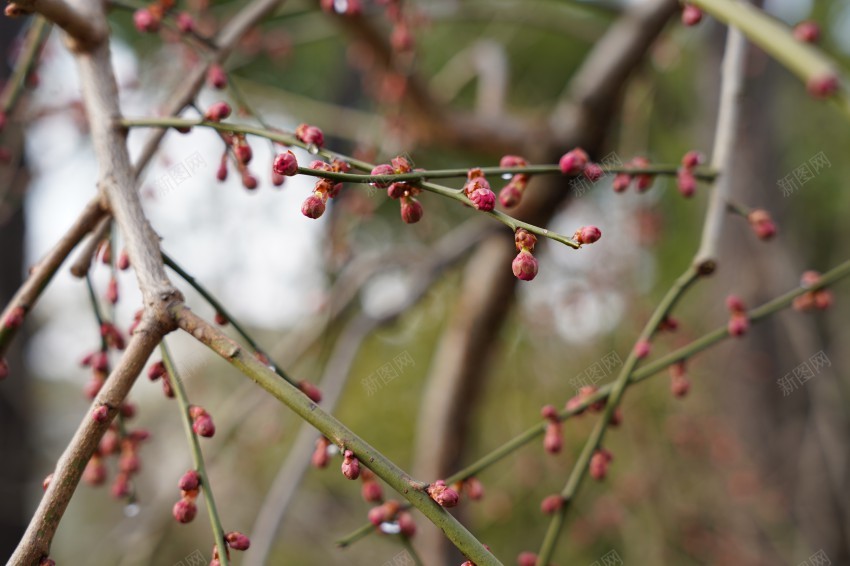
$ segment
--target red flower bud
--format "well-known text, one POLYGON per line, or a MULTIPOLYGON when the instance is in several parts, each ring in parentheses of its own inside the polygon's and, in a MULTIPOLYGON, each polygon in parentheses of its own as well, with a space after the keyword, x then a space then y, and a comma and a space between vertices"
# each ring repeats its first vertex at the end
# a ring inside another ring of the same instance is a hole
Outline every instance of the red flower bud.
POLYGON ((515 276, 520 280, 529 281, 535 278, 538 272, 538 262, 530 252, 524 249, 515 257, 512 263, 512 270, 515 276))
POLYGON ((208 68, 207 75, 207 81, 209 85, 216 89, 220 90, 225 88, 227 84, 227 76, 221 66, 217 64, 213 64, 208 68))
POLYGON ((575 175, 583 171, 589 160, 587 153, 580 148, 575 148, 562 156, 559 161, 559 167, 562 173, 566 175, 575 175))
POLYGON ((232 111, 230 106, 225 102, 216 102, 209 107, 205 113, 204 118, 206 121, 219 122, 229 117, 232 111))
POLYGON ((672 394, 677 398, 681 398, 687 395, 689 391, 690 387, 690 382, 687 378, 683 376, 679 376, 671 379, 670 389, 672 394))
POLYGON ((239 532, 234 531, 226 534, 225 536, 225 540, 230 548, 240 551, 246 551, 250 546, 250 539, 245 535, 239 532))
POLYGON ((92 417, 96 422, 103 423, 109 421, 109 408, 105 405, 101 405, 92 410, 92 417))
POLYGON ((499 167, 503 168, 524 167, 528 165, 528 163, 526 159, 520 156, 512 155, 504 155, 500 160, 499 167))
POLYGON ((128 269, 130 265, 130 261, 129 256, 126 250, 122 250, 118 257, 117 264, 117 268, 123 271, 128 269))
POLYGON ((677 172, 677 187, 679 191, 684 197, 689 198, 695 193, 696 187, 696 178, 690 170, 686 168, 680 168, 677 172))
POLYGON ((242 183, 245 188, 249 190, 255 190, 258 186, 258 179, 246 170, 242 173, 242 183))
POLYGON ((595 163, 588 163, 585 167, 583 171, 584 176, 591 182, 595 182, 602 178, 605 174, 605 173, 601 166, 595 163))
POLYGON ((228 324, 228 320, 226 316, 222 313, 220 312, 216 312, 214 316, 214 319, 215 323, 221 326, 224 326, 228 324))
POLYGON ((519 228, 515 233, 515 244, 517 251, 521 251, 525 249, 530 252, 533 250, 537 240, 536 236, 532 234, 523 228, 519 228))
POLYGON ((703 14, 701 10, 695 6, 689 4, 685 4, 683 8, 682 17, 681 16, 682 22, 685 26, 693 26, 698 24, 702 20, 703 14))
POLYGON ((328 452, 328 448, 331 444, 329 440, 323 436, 316 440, 316 447, 312 456, 311 461, 312 465, 317 468, 325 468, 329 462, 330 458, 328 452))
POLYGON ((398 174, 402 174, 407 173, 412 171, 412 166, 407 158, 403 156, 395 156, 391 161, 391 168, 393 173, 398 174))
POLYGON ((535 566, 537 562, 537 554, 530 552, 522 552, 517 559, 517 566, 535 566))
MULTIPOLYGON (((636 183, 636 187, 639 192, 643 192, 647 190, 651 187, 654 180, 654 175, 650 174, 635 174, 636 183)), ((650 166, 650 162, 646 157, 639 156, 632 159, 631 164, 633 168, 646 168, 650 166)))
POLYGON ((360 466, 359 461, 351 450, 346 450, 344 453, 344 459, 341 468, 343 475, 350 480, 354 480, 358 478, 360 474, 360 466))
POLYGON ((190 415, 194 419, 192 426, 193 430, 197 435, 208 438, 214 436, 215 432, 215 426, 209 414, 199 407, 193 407, 193 409, 201 409, 193 415, 190 409, 190 415))
POLYGON ((601 236, 601 230, 595 226, 585 226, 580 228, 575 232, 574 239, 580 244, 590 244, 599 240, 601 236))
POLYGON ((457 492, 447 486, 443 480, 439 480, 429 486, 426 491, 431 497, 435 501, 442 507, 452 507, 456 506, 459 500, 459 496, 457 492))
POLYGON ((133 18, 135 28, 140 32, 145 33, 154 33, 159 30, 160 20, 152 11, 146 8, 135 10, 133 18))
POLYGON ((729 295, 726 299, 726 306, 729 311, 733 313, 742 313, 746 311, 746 308, 742 300, 738 296, 734 295, 729 295))
POLYGON ((391 183, 387 189, 387 193, 388 197, 395 200, 401 198, 410 193, 411 189, 411 185, 403 182, 395 182, 391 183))
POLYGON ((197 471, 193 470, 189 470, 181 476, 178 485, 179 489, 183 491, 193 491, 198 489, 201 482, 201 478, 197 471))
POLYGON ((601 480, 605 478, 607 474, 608 465, 612 461, 613 457, 611 453, 604 448, 600 448, 592 455, 589 466, 589 470, 592 477, 597 480, 601 480))
POLYGON ((771 239, 776 233, 777 229, 769 213, 762 209, 755 209, 748 214, 747 218, 751 227, 759 238, 763 240, 771 239))
POLYGON ((415 535, 416 531, 416 525, 411 514, 407 512, 403 511, 398 514, 397 520, 401 535, 409 538, 415 535))
POLYGON ((194 21, 191 15, 185 12, 180 12, 176 18, 176 24, 181 33, 187 34, 193 31, 195 27, 194 21))
MULTIPOLYGON (((387 164, 380 164, 373 168, 370 174, 374 176, 392 175, 395 174, 395 170, 391 165, 387 164)), ((391 183, 386 181, 378 181, 371 183, 373 187, 381 188, 385 188, 389 187, 391 183)))
POLYGON ((482 483, 475 477, 470 477, 463 482, 463 488, 470 499, 476 501, 481 499, 484 494, 484 489, 482 483))
POLYGON ((50 473, 44 478, 42 483, 43 491, 47 490, 51 481, 53 477, 53 473, 50 473))
POLYGON ((556 454, 561 451, 563 444, 562 426, 560 422, 551 422, 548 423, 544 437, 544 448, 548 454, 556 454))
POLYGON ((613 181, 613 190, 616 192, 622 192, 626 190, 631 183, 632 179, 631 175, 624 173, 618 173, 615 177, 613 181))
POLYGON ((512 181, 500 190, 499 195, 499 201, 502 206, 506 208, 511 208, 519 204, 523 195, 523 191, 512 181))
POLYGON ((564 498, 559 494, 553 494, 555 495, 550 495, 543 499, 541 503, 541 509, 542 513, 547 514, 552 514, 561 509, 564 503, 564 498))
POLYGON ((383 499, 383 493, 380 485, 377 481, 372 480, 368 481, 364 481, 361 487, 361 495, 365 502, 381 502, 383 499))
POLYGON ((107 470, 101 458, 97 456, 93 456, 87 463, 82 475, 82 480, 89 485, 96 486, 104 484, 107 474, 107 470))
POLYGON ((703 163, 704 162, 704 158, 702 154, 694 150, 689 150, 683 157, 681 161, 682 166, 687 169, 691 169, 703 163))
POLYGON ((637 359, 641 359, 646 358, 649 354, 651 350, 651 345, 649 341, 645 340, 640 340, 642 341, 637 342, 634 349, 634 352, 637 358, 637 359))
POLYGON ((302 142, 308 145, 313 145, 320 149, 324 144, 324 138, 322 130, 317 127, 306 124, 300 124, 295 131, 295 137, 302 142))
POLYGON ((25 311, 23 307, 17 306, 11 310, 4 320, 3 324, 5 328, 10 329, 16 329, 20 327, 23 323, 25 315, 25 311))
POLYGON ((816 98, 826 98, 832 96, 838 90, 839 84, 838 78, 834 73, 830 73, 813 77, 807 82, 807 89, 810 94, 816 98))
POLYGON ((794 37, 801 42, 812 43, 817 43, 820 38, 820 27, 816 22, 810 21, 804 21, 799 23, 794 27, 793 32, 794 37))
POLYGON ((417 199, 405 196, 401 200, 401 206, 400 211, 402 220, 406 223, 410 224, 417 223, 423 217, 423 208, 421 204, 417 199))
POLYGON ((321 197, 314 193, 307 198, 302 204, 301 211, 304 216, 314 219, 321 217, 325 210, 325 202, 321 197))
POLYGON ((288 176, 293 176, 297 174, 298 164, 295 154, 290 149, 285 153, 278 154, 275 158, 273 164, 273 171, 279 175, 288 176))
POLYGON ((185 524, 190 522, 195 518, 197 511, 197 507, 193 501, 186 499, 181 499, 173 506, 172 513, 175 519, 179 522, 185 524))
POLYGON ((728 322, 727 328, 730 335, 734 337, 742 336, 748 329, 749 325, 749 321, 745 313, 740 312, 733 313, 728 322))
POLYGON ((309 398, 315 403, 320 403, 322 399, 322 394, 318 387, 310 382, 306 380, 301 380, 298 384, 299 389, 309 398))
POLYGON ((482 187, 479 187, 472 190, 468 195, 469 198, 475 208, 482 211, 491 211, 495 208, 496 196, 491 189, 482 187))
POLYGON ((107 300, 113 305, 117 303, 119 298, 118 284, 116 279, 114 277, 109 280, 106 294, 107 300))
POLYGON ((385 522, 388 522, 394 519, 399 510, 399 506, 398 502, 394 500, 390 500, 379 506, 373 507, 368 514, 368 519, 373 525, 378 526, 385 522))
POLYGON ((541 410, 541 415, 543 418, 553 422, 558 422, 558 411, 554 406, 550 405, 545 405, 541 410))
POLYGON ((148 377, 151 381, 155 381, 167 373, 164 363, 160 360, 149 366, 147 373, 148 377))

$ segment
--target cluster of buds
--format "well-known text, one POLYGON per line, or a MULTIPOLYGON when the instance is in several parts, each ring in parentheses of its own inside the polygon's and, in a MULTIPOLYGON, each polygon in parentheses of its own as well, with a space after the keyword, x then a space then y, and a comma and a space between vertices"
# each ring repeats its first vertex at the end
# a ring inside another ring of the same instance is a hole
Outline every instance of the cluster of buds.
POLYGON ((703 163, 704 158, 698 151, 691 150, 684 155, 681 161, 681 165, 677 171, 677 187, 679 191, 684 197, 689 198, 695 193, 697 182, 693 169, 703 163))
POLYGON ((447 486, 444 480, 438 480, 427 487, 426 491, 431 498, 441 506, 447 508, 456 506, 459 501, 459 495, 457 491, 447 486))
POLYGON ((728 322, 727 327, 729 334, 734 337, 742 336, 749 329, 749 320, 746 313, 746 309, 742 300, 738 297, 734 295, 729 295, 726 300, 726 304, 727 308, 730 312, 730 318, 728 322))
POLYGON ((591 457, 589 465, 590 476, 599 481, 603 480, 606 477, 609 464, 613 459, 611 452, 603 448, 598 448, 591 457))
POLYGON ((228 156, 232 155, 238 171, 241 176, 243 186, 248 190, 252 190, 256 189, 259 183, 257 177, 250 172, 248 165, 252 159, 253 155, 252 149, 247 142, 244 134, 240 133, 231 134, 226 132, 222 137, 226 144, 226 146, 222 154, 219 167, 217 171, 217 178, 220 182, 226 180, 228 175, 228 156))
POLYGON ((486 212, 492 211, 495 207, 496 197, 484 175, 480 168, 473 168, 468 171, 467 176, 468 179, 463 189, 465 194, 476 209, 486 212))
MULTIPOLYGON (((398 181, 396 182, 373 182, 372 186, 386 189, 389 198, 400 201, 400 212, 402 220, 406 223, 411 224, 418 222, 423 217, 423 208, 420 202, 415 198, 421 190, 408 182, 398 181)), ((405 156, 397 156, 391 160, 390 164, 380 164, 371 171, 371 176, 399 175, 413 172, 413 167, 405 156)))
POLYGON ((416 525, 410 513, 401 509, 399 502, 394 500, 389 501, 371 508, 368 514, 369 521, 375 526, 383 530, 385 525, 387 526, 386 532, 397 532, 403 536, 408 537, 412 537, 416 532, 416 525))
POLYGON ((553 405, 546 405, 541 410, 541 416, 548 421, 544 436, 544 448, 547 453, 552 454, 558 454, 561 450, 563 446, 563 437, 562 424, 558 416, 558 412, 553 405))
POLYGON ((820 27, 816 22, 809 20, 798 23, 794 28, 793 33, 794 37, 799 41, 807 43, 815 44, 819 42, 821 33, 820 27))
POLYGON ((175 504, 172 509, 172 513, 174 517, 178 522, 183 524, 191 522, 197 514, 197 509, 196 500, 199 492, 202 479, 196 470, 190 470, 182 475, 178 483, 181 494, 181 498, 175 504))
POLYGON ((174 398, 175 395, 171 381, 171 377, 162 361, 158 361, 149 366, 147 374, 150 381, 155 381, 161 378, 163 392, 167 398, 174 398))
POLYGON ((321 469, 326 467, 330 460, 331 454, 330 454, 332 443, 328 438, 322 436, 317 439, 314 451, 311 458, 311 462, 314 467, 321 469))
POLYGON ((538 274, 538 262, 532 254, 537 238, 526 230, 520 227, 515 233, 515 246, 519 253, 514 259, 512 263, 512 272, 519 280, 530 281, 538 274))
POLYGON ((135 11, 133 18, 135 28, 140 32, 145 33, 155 33, 159 31, 163 19, 167 12, 173 8, 175 4, 175 0, 158 0, 146 6, 135 11))
MULTIPOLYGON (((343 187, 343 183, 320 177, 316 182, 313 193, 302 203, 301 212, 309 218, 316 219, 322 216, 326 208, 326 204, 329 199, 335 198, 343 187)), ((321 171, 340 173, 346 173, 350 171, 351 167, 347 162, 334 159, 329 163, 319 160, 314 160, 309 166, 310 169, 321 171)))
POLYGON ((346 449, 343 454, 343 461, 341 465, 341 472, 347 479, 356 480, 360 475, 360 462, 351 450, 346 449))
POLYGON ((362 481, 361 488, 361 495, 364 501, 371 503, 379 503, 383 501, 383 492, 381 486, 378 482, 374 473, 369 470, 364 468, 361 472, 360 477, 362 481))
POLYGON ((315 151, 316 151, 324 146, 324 138, 323 131, 318 127, 302 123, 295 129, 295 137, 300 141, 315 151))
POLYGON ((769 240, 776 234, 777 230, 776 226, 768 212, 762 209, 754 209, 747 215, 747 219, 751 227, 759 239, 769 240))
MULTIPOLYGON (((815 309, 822 310, 826 309, 832 305, 833 301, 833 294, 831 290, 827 289, 818 289, 816 290, 811 290, 795 298, 793 302, 793 307, 795 310, 802 311, 815 309)), ((804 288, 817 284, 820 280, 821 274, 816 271, 807 271, 802 275, 801 284, 804 288)))
POLYGON ((83 367, 90 367, 92 371, 92 377, 85 389, 86 397, 90 399, 94 398, 100 390, 108 375, 109 371, 109 364, 107 351, 103 350, 99 350, 85 355, 79 364, 83 367))
MULTIPOLYGON (((117 425, 112 424, 101 439, 94 453, 87 463, 82 475, 82 480, 91 486, 98 486, 104 484, 107 478, 106 457, 115 456, 118 460, 118 473, 111 487, 111 495, 119 500, 131 494, 131 484, 132 476, 140 471, 141 465, 138 450, 140 444, 149 438, 149 433, 143 429, 138 429, 123 435, 117 425)), ((120 412, 125 419, 133 417, 134 411, 131 405, 121 405, 120 412)), ((106 407, 98 407, 93 413, 93 419, 98 420, 99 409, 106 407)))
POLYGON ((681 19, 682 23, 686 26, 695 26, 702 20, 703 14, 700 8, 688 3, 684 3, 681 19))
MULTIPOLYGON (((639 173, 635 174, 623 173, 618 173, 613 180, 613 190, 618 193, 626 191, 634 180, 637 192, 644 192, 651 188, 654 181, 654 175, 647 173, 639 173)), ((640 169, 649 167, 650 162, 646 157, 638 156, 626 163, 626 167, 640 169)))
POLYGON ((204 120, 212 122, 220 122, 230 116, 232 112, 232 110, 229 104, 223 101, 219 101, 209 106, 204 114, 204 120))
POLYGON ((191 405, 189 407, 189 415, 192 420, 192 428, 196 435, 209 438, 215 435, 215 426, 211 417, 206 410, 199 406, 191 405))
POLYGON ((684 359, 670 366, 669 372, 671 379, 670 388, 671 392, 675 397, 680 398, 684 397, 690 390, 690 382, 686 375, 685 363, 684 359))
MULTIPOLYGON (((513 175, 508 183, 499 191, 499 201, 504 208, 511 208, 517 206, 520 202, 531 176, 523 173, 518 173, 513 175)), ((525 158, 514 155, 506 155, 501 158, 499 168, 528 167, 528 162, 525 158)))

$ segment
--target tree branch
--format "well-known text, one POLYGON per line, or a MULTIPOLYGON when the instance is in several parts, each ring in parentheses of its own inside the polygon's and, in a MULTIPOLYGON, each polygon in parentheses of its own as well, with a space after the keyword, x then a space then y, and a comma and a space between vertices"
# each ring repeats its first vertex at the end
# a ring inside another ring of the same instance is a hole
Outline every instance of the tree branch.
POLYGON ((7 16, 13 17, 25 14, 36 12, 62 29, 67 33, 71 50, 77 52, 92 51, 106 41, 108 34, 108 29, 105 20, 93 19, 89 18, 85 11, 76 8, 63 0, 16 0, 9 3, 5 10, 7 16))

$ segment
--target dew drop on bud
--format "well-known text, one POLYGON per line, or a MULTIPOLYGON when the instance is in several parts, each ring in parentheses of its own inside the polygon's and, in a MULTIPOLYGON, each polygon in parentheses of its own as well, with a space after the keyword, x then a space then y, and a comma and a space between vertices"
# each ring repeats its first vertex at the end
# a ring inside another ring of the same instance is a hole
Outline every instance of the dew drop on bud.
POLYGON ((319 152, 319 147, 315 144, 309 144, 307 147, 307 151, 311 154, 316 156, 319 152))
POLYGON ((401 530, 400 525, 396 522, 382 522, 379 527, 380 531, 386 534, 399 534, 401 530))
POLYGON ((510 173, 503 173, 500 177, 504 180, 509 180, 512 178, 512 174, 510 173))
POLYGON ((140 506, 135 503, 130 503, 124 507, 124 515, 129 518, 135 517, 139 514, 140 510, 140 506))

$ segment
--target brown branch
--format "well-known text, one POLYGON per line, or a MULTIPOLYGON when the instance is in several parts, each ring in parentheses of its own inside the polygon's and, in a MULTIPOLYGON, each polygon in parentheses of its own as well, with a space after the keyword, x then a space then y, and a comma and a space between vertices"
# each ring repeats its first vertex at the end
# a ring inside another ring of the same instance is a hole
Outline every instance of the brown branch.
POLYGON ((100 244, 108 235, 111 225, 111 218, 107 216, 102 218, 81 250, 77 258, 71 266, 70 271, 72 275, 78 278, 84 278, 89 271, 94 257, 100 244))
POLYGON ((81 478, 84 469, 133 384, 149 356, 159 343, 163 335, 161 325, 150 318, 145 318, 129 342, 128 348, 94 400, 91 409, 103 406, 108 407, 108 417, 100 422, 92 418, 92 411, 87 412, 65 451, 58 461, 49 485, 19 545, 8 563, 15 566, 36 566, 42 557, 48 555, 52 538, 81 478))
POLYGON ((72 51, 81 52, 93 50, 108 38, 108 28, 105 21, 93 20, 82 11, 75 8, 63 0, 16 0, 8 4, 5 11, 7 16, 13 17, 36 12, 55 24, 67 33, 70 47, 72 51))

